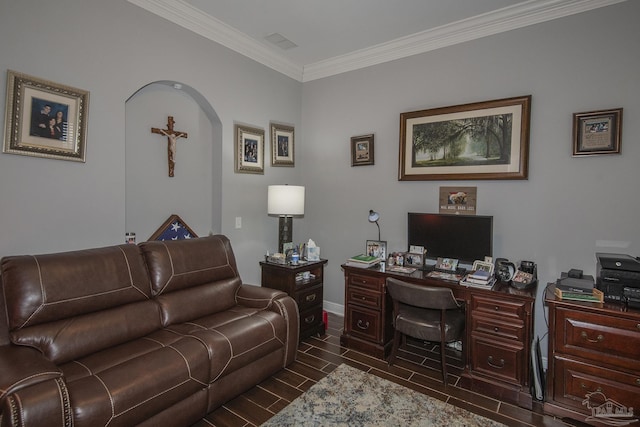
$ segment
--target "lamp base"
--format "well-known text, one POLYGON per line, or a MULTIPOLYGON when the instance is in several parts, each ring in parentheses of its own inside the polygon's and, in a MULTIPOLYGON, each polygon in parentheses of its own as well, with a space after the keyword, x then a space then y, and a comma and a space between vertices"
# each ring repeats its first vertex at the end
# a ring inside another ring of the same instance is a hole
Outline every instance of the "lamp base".
POLYGON ((278 251, 282 254, 284 251, 284 244, 289 243, 293 241, 292 236, 292 216, 280 216, 279 219, 278 244, 278 251))

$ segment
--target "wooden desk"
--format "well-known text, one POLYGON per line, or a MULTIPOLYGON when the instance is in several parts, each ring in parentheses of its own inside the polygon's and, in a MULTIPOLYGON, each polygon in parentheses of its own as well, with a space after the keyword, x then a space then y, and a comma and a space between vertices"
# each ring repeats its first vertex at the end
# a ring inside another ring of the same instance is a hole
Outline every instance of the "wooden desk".
POLYGON ((341 341, 342 345, 385 359, 390 351, 393 335, 391 298, 386 291, 386 278, 391 277, 421 285, 446 287, 452 289, 456 298, 466 305, 466 330, 463 342, 463 355, 465 363, 461 384, 465 387, 531 409, 532 405, 530 364, 534 306, 536 295, 536 286, 526 290, 518 290, 504 283, 498 283, 491 289, 485 289, 461 286, 456 282, 430 278, 420 269, 410 274, 386 272, 384 266, 366 269, 342 265, 345 276, 345 322, 341 341))

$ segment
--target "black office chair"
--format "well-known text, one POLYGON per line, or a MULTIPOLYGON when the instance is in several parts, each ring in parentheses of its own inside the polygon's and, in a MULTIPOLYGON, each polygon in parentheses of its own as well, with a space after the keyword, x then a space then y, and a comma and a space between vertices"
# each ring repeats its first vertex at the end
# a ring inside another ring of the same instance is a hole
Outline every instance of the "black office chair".
POLYGON ((443 379, 443 383, 447 385, 447 376, 445 356, 445 343, 460 340, 464 332, 465 324, 465 316, 463 306, 459 304, 455 298, 451 289, 443 287, 428 287, 409 283, 393 278, 386 278, 386 285, 393 302, 393 324, 395 331, 391 353, 388 362, 390 366, 394 363, 402 336, 404 335, 423 340, 440 342, 440 353, 443 379))

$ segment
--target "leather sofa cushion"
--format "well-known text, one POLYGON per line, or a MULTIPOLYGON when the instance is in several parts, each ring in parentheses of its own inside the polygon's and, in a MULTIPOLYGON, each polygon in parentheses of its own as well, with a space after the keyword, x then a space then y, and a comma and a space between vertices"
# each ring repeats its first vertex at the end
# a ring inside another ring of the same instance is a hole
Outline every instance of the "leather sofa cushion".
POLYGON ((202 391, 207 385, 210 367, 208 351, 199 340, 189 337, 180 337, 163 331, 121 346, 112 348, 99 353, 65 365, 62 368, 66 375, 69 396, 73 406, 74 427, 114 426, 129 426, 138 424, 189 396, 202 391))
POLYGON ((143 242, 139 244, 148 266, 152 290, 162 308, 162 321, 164 326, 188 321, 199 318, 213 312, 226 310, 236 304, 235 295, 241 284, 234 255, 228 237, 221 235, 200 238, 172 241, 153 241, 143 242))

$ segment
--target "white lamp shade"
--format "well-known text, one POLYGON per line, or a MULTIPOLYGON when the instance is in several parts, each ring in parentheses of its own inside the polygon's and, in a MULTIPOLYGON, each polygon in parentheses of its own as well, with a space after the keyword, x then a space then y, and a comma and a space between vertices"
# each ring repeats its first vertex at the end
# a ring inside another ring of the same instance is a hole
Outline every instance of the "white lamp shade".
POLYGON ((272 185, 268 187, 268 214, 273 215, 285 215, 289 216, 296 215, 304 215, 305 193, 305 187, 301 186, 281 185, 272 185))

